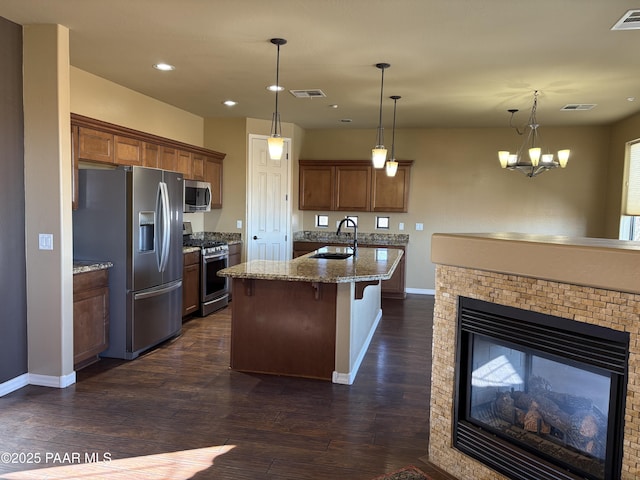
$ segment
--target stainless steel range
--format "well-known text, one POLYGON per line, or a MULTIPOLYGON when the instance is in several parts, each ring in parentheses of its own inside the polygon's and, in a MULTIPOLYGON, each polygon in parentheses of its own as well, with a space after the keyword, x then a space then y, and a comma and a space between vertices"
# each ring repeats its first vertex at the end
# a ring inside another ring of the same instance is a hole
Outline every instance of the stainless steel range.
POLYGON ((201 267, 200 271, 201 279, 200 283, 201 287, 200 296, 200 315, 205 316, 228 305, 229 290, 227 277, 221 277, 217 275, 218 271, 228 267, 228 246, 226 242, 209 238, 204 235, 193 234, 190 222, 184 222, 183 229, 183 246, 199 247, 201 250, 201 267))

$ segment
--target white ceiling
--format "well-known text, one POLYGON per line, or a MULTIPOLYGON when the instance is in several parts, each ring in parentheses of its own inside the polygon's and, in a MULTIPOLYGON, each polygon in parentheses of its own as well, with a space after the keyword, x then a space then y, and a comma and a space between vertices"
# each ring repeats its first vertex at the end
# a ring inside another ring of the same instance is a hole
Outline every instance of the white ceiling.
POLYGON ((381 72, 374 64, 384 62, 392 64, 385 72, 384 125, 390 127, 394 102, 387 97, 398 94, 397 127, 475 127, 508 126, 510 107, 522 110, 515 117, 517 125, 526 123, 535 89, 540 91, 537 120, 543 125, 599 125, 613 122, 640 111, 640 30, 611 31, 611 27, 630 9, 640 8, 640 0, 233 0, 0 0, 0 16, 19 24, 56 23, 70 28, 72 65, 203 117, 246 117, 270 119, 274 108, 274 94, 264 88, 275 83, 276 48, 268 39, 281 36, 289 42, 281 48, 280 83, 288 90, 279 96, 282 121, 308 128, 374 128, 378 121, 381 72), (322 89, 327 98, 296 98, 287 91, 294 89, 322 89), (561 112, 559 108, 567 104, 598 104, 590 111, 561 112), (159 72, 151 67, 159 61, 176 65, 174 72, 159 72), (234 108, 225 107, 221 102, 230 97, 240 103, 234 108))

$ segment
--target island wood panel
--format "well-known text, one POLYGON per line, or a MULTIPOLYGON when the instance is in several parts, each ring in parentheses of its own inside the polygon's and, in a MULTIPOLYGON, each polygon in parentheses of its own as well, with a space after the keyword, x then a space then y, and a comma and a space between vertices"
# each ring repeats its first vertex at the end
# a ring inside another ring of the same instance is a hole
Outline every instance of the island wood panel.
POLYGON ((290 282, 286 281, 233 278, 234 300, 232 304, 231 352, 231 368, 242 371, 331 380, 335 365, 336 313, 337 284, 314 284, 307 282, 290 282))

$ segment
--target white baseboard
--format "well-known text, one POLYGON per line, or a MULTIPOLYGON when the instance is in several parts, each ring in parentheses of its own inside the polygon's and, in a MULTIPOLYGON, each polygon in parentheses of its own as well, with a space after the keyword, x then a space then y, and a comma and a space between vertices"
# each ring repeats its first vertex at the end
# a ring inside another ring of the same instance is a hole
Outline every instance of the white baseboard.
POLYGON ((334 371, 332 375, 332 382, 340 384, 351 385, 354 381, 360 366, 368 350, 371 341, 379 323, 382 317, 382 310, 379 310, 371 329, 356 359, 352 370, 348 373, 342 373, 334 371))
POLYGON ((29 384, 34 385, 58 388, 65 388, 72 384, 76 383, 76 371, 64 376, 54 376, 35 374, 29 374, 29 384))
POLYGON ((29 375, 30 374, 26 373, 0 384, 0 397, 1 397, 19 389, 29 384, 29 375))
POLYGON ((430 295, 435 295, 435 290, 431 289, 425 289, 411 288, 407 288, 406 287, 405 292, 409 294, 430 295))

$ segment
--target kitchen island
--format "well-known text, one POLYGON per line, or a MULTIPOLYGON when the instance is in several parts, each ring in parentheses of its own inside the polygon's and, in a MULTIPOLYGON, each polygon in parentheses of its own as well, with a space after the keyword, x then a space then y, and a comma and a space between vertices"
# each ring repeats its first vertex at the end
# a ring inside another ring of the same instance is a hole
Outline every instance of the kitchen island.
POLYGON ((232 304, 231 356, 230 365, 234 370, 330 380, 335 383, 352 384, 382 315, 380 299, 380 281, 391 277, 403 254, 400 248, 359 248, 356 255, 344 259, 326 258, 313 258, 318 254, 347 254, 351 252, 350 247, 324 247, 306 255, 288 261, 272 261, 256 260, 219 271, 218 275, 232 277, 234 297, 232 304))

